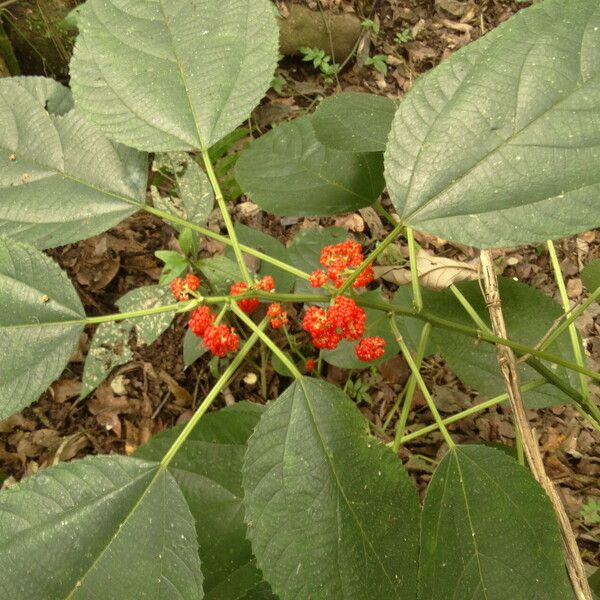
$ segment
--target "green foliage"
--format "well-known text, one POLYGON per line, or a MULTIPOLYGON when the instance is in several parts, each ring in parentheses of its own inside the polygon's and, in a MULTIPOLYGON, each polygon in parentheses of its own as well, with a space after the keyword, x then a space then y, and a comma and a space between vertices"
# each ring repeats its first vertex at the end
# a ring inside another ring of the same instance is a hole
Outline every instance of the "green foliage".
POLYGON ((600 118, 596 87, 600 65, 597 59, 597 39, 588 33, 600 24, 596 4, 580 0, 569 3, 569 9, 559 0, 549 0, 520 12, 492 32, 461 50, 419 79, 403 100, 397 113, 386 152, 386 180, 392 201, 401 218, 409 225, 453 241, 480 247, 511 246, 565 236, 599 225, 597 195, 599 187, 597 129, 589 125, 600 118))
POLYGON ((134 212, 139 204, 144 202, 146 181, 146 155, 114 144, 106 138, 75 109, 63 115, 48 112, 44 105, 48 101, 48 109, 64 108, 65 95, 57 84, 43 84, 38 78, 35 88, 22 78, 0 79, 0 129, 4 132, 0 141, 0 233, 42 248, 52 247, 83 239, 109 228, 134 212))
POLYGON ((327 97, 323 100, 314 114, 311 121, 317 140, 323 145, 336 150, 357 153, 384 151, 391 125, 397 106, 395 102, 387 98, 364 93, 346 92, 327 97))
MULTIPOLYGON (((181 450, 168 468, 179 485, 195 520, 204 581, 205 598, 216 600, 235 600, 261 584, 262 576, 257 569, 246 534, 242 501, 242 466, 248 438, 264 413, 264 406, 242 402, 229 408, 207 415, 187 439, 181 450)), ((182 427, 176 427, 156 436, 136 452, 136 457, 150 461, 160 461, 181 431, 182 427)))
POLYGON ((415 488, 391 451, 367 436, 363 419, 349 399, 334 386, 314 379, 301 378, 268 407, 249 442, 243 471, 246 517, 251 524, 247 532, 259 565, 280 599, 315 597, 366 599, 415 597, 418 526, 418 503, 415 488))
POLYGON ((121 597, 132 598, 146 597, 158 594, 164 597, 203 598, 202 579, 193 518, 182 493, 172 475, 157 464, 120 456, 96 456, 49 468, 0 495, 0 532, 4 541, 0 562, 3 570, 3 588, 8 597, 17 599, 46 600, 50 598, 113 598, 116 590, 121 597))
POLYGON ((380 27, 379 23, 369 18, 365 18, 361 23, 361 24, 363 28, 372 31, 377 36, 380 32, 380 27))
POLYGON ((597 259, 590 262, 581 272, 581 277, 587 289, 591 293, 600 287, 600 259, 597 259))
POLYGON ((84 309, 75 290, 66 276, 54 261, 32 247, 10 239, 0 237, 0 305, 2 309, 0 313, 0 420, 4 419, 36 400, 61 373, 77 344, 85 319, 84 309))
POLYGON ((411 28, 405 28, 395 33, 394 39, 398 44, 402 45, 411 40, 412 36, 411 28))
POLYGON ((315 69, 319 70, 326 78, 330 78, 334 76, 339 67, 336 63, 331 64, 332 58, 326 52, 318 48, 302 47, 299 49, 303 57, 303 61, 312 63, 315 69))
POLYGON ((136 0, 126 3, 122 0, 88 0, 79 13, 78 22, 80 31, 71 65, 72 88, 78 105, 88 118, 119 142, 150 151, 170 151, 209 148, 245 120, 269 87, 276 64, 278 30, 270 3, 266 0, 196 0, 175 0, 155 2, 136 0))
MULTIPOLYGON (((530 474, 506 453, 482 446, 458 446, 438 421, 449 448, 434 472, 421 513, 415 488, 396 454, 372 437, 356 402, 370 402, 370 389, 381 377, 376 364, 359 361, 346 341, 318 358, 341 368, 371 368, 348 379, 347 394, 318 378, 303 377, 306 335, 299 326, 304 304, 313 299, 327 307, 336 290, 309 287, 309 273, 318 268, 321 248, 348 239, 347 230, 302 222, 287 245, 261 231, 232 222, 226 202, 246 193, 264 210, 280 215, 316 217, 346 213, 375 204, 386 185, 402 224, 373 248, 381 264, 389 263, 396 237, 407 224, 454 241, 482 247, 530 243, 598 226, 600 107, 598 36, 600 10, 588 0, 548 0, 522 12, 419 79, 397 108, 393 100, 351 93, 324 100, 315 113, 277 127, 240 149, 251 132, 240 126, 271 84, 277 59, 277 29, 273 4, 265 0, 90 0, 75 13, 80 31, 71 68, 72 91, 46 78, 0 79, 0 421, 35 401, 63 371, 84 327, 98 324, 84 368, 82 398, 130 357, 129 340, 152 345, 176 316, 208 302, 227 326, 244 324, 238 353, 206 360, 215 386, 202 395, 190 421, 155 437, 134 456, 97 456, 44 469, 0 494, 0 563, 4 595, 16 600, 67 598, 209 598, 213 600, 338 599, 561 599, 569 597, 558 531, 548 499, 530 474), (116 303, 121 313, 88 318, 68 276, 41 250, 81 240, 109 228, 141 209, 176 225, 180 249, 155 252, 165 265, 159 285, 131 290, 116 303), (235 375, 259 340, 267 345, 272 364, 261 362, 261 385, 273 389, 272 369, 293 379, 291 386, 265 408, 242 402, 218 412, 207 412, 235 375), (277 288, 270 294, 254 291, 263 303, 282 302, 291 319, 290 332, 270 329, 262 306, 250 318, 230 312, 232 283, 272 274, 277 288), (164 284, 193 270, 203 283, 179 304, 164 284), (225 254, 206 258, 203 235, 231 247, 225 254), (228 235, 204 226, 216 202, 228 235), (155 155, 150 205, 147 201, 148 151, 155 155)), ((494 344, 451 293, 423 290, 424 310, 416 315, 408 285, 389 302, 379 290, 341 290, 367 309, 366 334, 386 339, 384 361, 398 353, 395 323, 413 352, 428 320, 433 326, 425 354, 440 352, 461 381, 489 397, 503 393, 494 344)), ((548 406, 580 397, 575 370, 597 380, 595 373, 577 364, 566 333, 544 351, 539 342, 563 311, 552 299, 516 281, 500 280, 500 294, 511 344, 539 358, 518 364, 521 384, 538 380, 541 366, 549 383, 524 395, 529 407, 548 406)), ((478 281, 457 286, 481 321, 490 324, 478 281)), ((329 79, 338 69, 324 52, 305 48, 304 57, 329 79)), ((207 351, 203 341, 187 331, 183 359, 188 366, 207 351)), ((581 274, 590 295, 599 286, 597 260, 581 274)), ((598 521, 598 502, 589 499, 581 515, 588 525, 598 521)), ((386 74, 386 56, 376 54, 368 63, 386 74)), ((395 40, 405 44, 411 32, 403 30, 395 40)), ((600 422, 590 402, 588 419, 600 422)), ((378 34, 374 20, 362 24, 378 34)))
POLYGON ((357 154, 337 151, 320 144, 316 137, 309 117, 303 117, 279 126, 250 144, 240 158, 235 169, 236 177, 242 189, 264 210, 280 215, 305 216, 324 216, 351 211, 370 205, 382 192, 384 185, 382 170, 382 157, 380 153, 357 154))
POLYGON ((591 525, 595 525, 600 523, 600 500, 591 496, 587 498, 586 503, 582 505, 580 513, 585 523, 591 525))
POLYGON ((569 586, 562 558, 560 534, 554 520, 550 501, 529 472, 505 454, 489 447, 473 445, 455 447, 446 454, 435 471, 427 493, 422 515, 419 569, 419 598, 430 600, 445 600, 450 597, 489 600, 529 600, 533 598, 560 600, 570 597, 569 586))
POLYGON ((387 76, 388 69, 387 64, 387 56, 379 54, 378 55, 374 55, 365 59, 365 65, 369 66, 373 66, 377 71, 387 76))
MULTIPOLYGON (((453 372, 467 385, 491 398, 504 392, 504 382, 497 366, 496 352, 493 346, 484 345, 461 334, 434 327, 431 336, 431 347, 442 354, 453 372)), ((508 278, 500 278, 499 284, 504 316, 508 333, 511 338, 534 346, 544 335, 548 329, 548 324, 559 318, 564 313, 559 305, 540 291, 508 278)), ((430 312, 438 317, 473 326, 473 322, 459 302, 449 290, 439 292, 423 289, 424 304, 430 312)), ((550 385, 545 385, 540 388, 523 393, 523 398, 529 408, 566 404, 570 400, 558 389, 550 385)), ((479 282, 462 282, 457 286, 485 323, 489 325, 489 318, 486 305, 479 288, 479 282)), ((552 352, 573 361, 573 354, 568 334, 564 333, 550 348, 552 352)), ((519 371, 521 385, 541 378, 528 364, 520 364, 519 371)), ((552 370, 567 383, 575 383, 576 379, 571 377, 565 369, 558 367, 552 370)), ((406 305, 406 299, 395 301, 406 305)))

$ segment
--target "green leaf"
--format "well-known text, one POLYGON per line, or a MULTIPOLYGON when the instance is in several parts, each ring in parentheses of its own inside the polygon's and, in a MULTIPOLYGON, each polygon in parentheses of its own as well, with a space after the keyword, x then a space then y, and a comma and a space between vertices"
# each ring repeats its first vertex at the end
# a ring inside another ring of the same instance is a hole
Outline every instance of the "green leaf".
POLYGON ((210 183, 206 175, 195 160, 187 153, 178 152, 157 155, 152 168, 161 173, 167 171, 174 176, 177 186, 178 198, 170 197, 161 197, 158 193, 154 193, 154 203, 156 207, 176 215, 196 224, 201 224, 207 220, 214 206, 214 194, 210 183))
POLYGON ((449 598, 481 600, 530 600, 537 597, 546 600, 564 600, 572 597, 563 561, 561 537, 550 502, 529 471, 502 452, 483 446, 457 446, 446 454, 434 473, 427 492, 421 521, 421 551, 419 563, 419 599, 424 600, 445 600, 449 598))
POLYGON ((7 597, 46 600, 53 598, 95 598, 99 599, 126 598, 202 598, 202 577, 193 520, 184 498, 172 475, 157 464, 120 456, 94 456, 42 470, 16 486, 0 493, 0 535, 1 539, 0 566, 3 573, 3 592, 7 597))
POLYGON ((89 237, 107 229, 133 213, 145 200, 147 155, 119 146, 115 146, 75 110, 58 116, 44 109, 45 100, 55 108, 59 88, 44 81, 24 83, 22 78, 0 80, 0 129, 3 133, 0 139, 0 233, 43 248, 53 247, 89 237))
POLYGON ((317 140, 325 146, 341 151, 361 153, 366 152, 384 152, 397 105, 393 100, 372 94, 351 92, 346 92, 327 97, 323 100, 311 119, 317 140))
MULTIPOLYGON (((348 369, 355 368, 366 368, 372 365, 376 365, 390 359, 399 352, 399 347, 396 341, 395 336, 390 327, 388 314, 382 311, 368 308, 365 310, 367 314, 367 319, 365 327, 364 337, 377 336, 383 338, 386 342, 385 352, 383 356, 375 361, 367 362, 362 361, 356 357, 355 350, 358 341, 351 342, 343 339, 335 350, 327 350, 323 352, 323 359, 330 364, 339 367, 348 369)), ((380 291, 375 290, 361 294, 361 298, 377 301, 383 301, 380 291)))
MULTIPOLYGON (((236 222, 235 229, 239 242, 264 253, 273 258, 286 262, 290 262, 287 250, 283 244, 275 238, 259 230, 244 225, 236 222)), ((283 270, 268 263, 261 261, 257 271, 260 276, 270 275, 274 277, 276 292, 285 293, 289 292, 293 289, 296 278, 291 274, 283 270)), ((226 248, 225 255, 233 260, 235 255, 231 248, 226 248)))
MULTIPOLYGON (((246 538, 242 500, 242 466, 248 438, 263 414, 264 406, 243 402, 218 411, 206 414, 184 443, 180 450, 167 468, 179 484, 195 519, 206 597, 216 600, 238 600, 262 581, 262 575, 256 568, 250 545, 246 538)), ((154 437, 146 444, 137 450, 136 456, 149 461, 160 461, 183 427, 176 427, 154 437)))
POLYGON ((269 87, 277 63, 278 29, 270 3, 266 0, 155 0, 89 0, 82 8, 78 20, 80 32, 71 64, 71 84, 78 107, 107 134, 125 144, 149 151, 189 150, 210 147, 245 120, 269 87))
MULTIPOLYGON (((85 398, 104 381, 115 367, 130 362, 133 358, 133 353, 130 346, 130 332, 135 328, 137 345, 151 345, 169 327, 174 317, 174 311, 117 322, 101 323, 94 334, 84 366, 81 397, 85 398)), ((131 291, 120 298, 116 303, 121 313, 126 312, 144 310, 176 303, 170 291, 160 286, 145 286, 131 291)))
POLYGON ((208 282, 214 294, 229 294, 230 288, 235 282, 241 280, 241 275, 237 263, 226 257, 217 255, 213 257, 199 260, 194 264, 208 282))
POLYGON ((183 357, 185 366, 188 367, 192 365, 195 361, 207 352, 207 348, 203 344, 201 339, 189 329, 186 330, 183 340, 183 357))
POLYGON ((395 117, 385 158, 387 187, 397 212, 406 224, 447 239, 480 247, 511 246, 565 236, 599 225, 598 196, 600 189, 600 171, 596 168, 600 158, 599 43, 595 30, 600 27, 600 7, 589 0, 548 0, 518 13, 487 36, 461 50, 419 80, 403 100, 395 117))
POLYGON ((589 578, 589 584, 592 590, 592 591, 596 598, 600 598, 600 568, 597 568, 593 574, 589 578))
POLYGON ((302 598, 346 598, 356 600, 415 599, 418 543, 418 502, 414 487, 394 453, 368 435, 366 422, 354 404, 336 387, 318 380, 303 377, 292 385, 274 402, 270 403, 249 441, 243 470, 244 503, 249 524, 248 534, 259 566, 276 594, 283 599, 302 598))
POLYGON ((85 398, 104 381, 115 367, 128 363, 134 358, 129 342, 129 337, 134 323, 126 322, 117 322, 101 323, 95 331, 84 365, 82 380, 81 399, 85 398))
POLYGON ((61 373, 75 348, 84 325, 85 313, 76 291, 65 274, 54 261, 34 248, 7 238, 0 237, 0 337, 0 421, 36 400, 61 373))
POLYGON ((581 272, 581 278, 589 293, 591 293, 597 289, 600 285, 600 259, 595 259, 588 264, 581 272))
POLYGON ((70 90, 55 80, 43 77, 15 77, 10 80, 28 91, 31 95, 35 97, 39 104, 45 107, 50 114, 59 115, 67 114, 73 107, 73 98, 70 90))
POLYGON ((304 216, 324 216, 353 211, 371 204, 378 198, 384 187, 382 172, 382 157, 380 153, 354 154, 333 150, 320 144, 316 137, 309 117, 303 117, 279 126, 249 144, 241 154, 235 169, 235 176, 242 189, 264 210, 279 215, 304 216))
MULTIPOLYGON (((467 385, 492 398, 505 392, 505 385, 499 370, 494 346, 442 328, 434 327, 431 334, 431 344, 443 355, 452 371, 467 385)), ((558 317, 563 314, 562 308, 552 299, 534 288, 508 278, 499 278, 499 287, 505 321, 509 338, 534 347, 558 317)), ((472 327, 477 327, 449 289, 439 292, 423 289, 423 299, 426 310, 444 319, 451 320, 472 327)), ((549 383, 541 387, 523 394, 524 401, 530 409, 570 403, 570 398, 549 383)), ((460 283, 456 285, 483 320, 490 326, 488 311, 477 281, 460 283)), ((550 346, 549 351, 571 361, 574 359, 569 337, 566 333, 550 346)), ((542 377, 527 364, 520 364, 518 370, 521 385, 538 379, 542 377)), ((572 385, 577 386, 577 377, 562 367, 551 368, 554 373, 572 385)), ((411 305, 402 301, 403 305, 411 305)))

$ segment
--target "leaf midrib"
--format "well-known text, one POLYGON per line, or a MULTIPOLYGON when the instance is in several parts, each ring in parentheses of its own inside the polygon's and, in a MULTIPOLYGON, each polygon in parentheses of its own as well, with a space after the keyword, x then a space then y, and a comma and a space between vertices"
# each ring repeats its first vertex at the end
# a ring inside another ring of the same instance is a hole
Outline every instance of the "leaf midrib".
POLYGON ((394 579, 388 572, 384 564, 373 546, 371 541, 366 535, 361 522, 355 513, 349 500, 346 495, 337 472, 334 464, 327 450, 327 446, 319 428, 316 416, 306 388, 304 384, 304 378, 300 378, 297 382, 301 387, 312 423, 325 457, 336 482, 336 486, 347 507, 348 511, 354 520, 360 532, 363 543, 366 542, 372 553, 376 558, 383 572, 391 585, 392 589, 397 589, 394 579))

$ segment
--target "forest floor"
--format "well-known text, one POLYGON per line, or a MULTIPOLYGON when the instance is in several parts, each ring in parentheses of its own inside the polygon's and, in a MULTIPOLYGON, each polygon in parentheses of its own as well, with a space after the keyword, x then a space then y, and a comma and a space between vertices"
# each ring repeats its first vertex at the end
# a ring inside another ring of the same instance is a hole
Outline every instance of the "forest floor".
MULTIPOLYGON (((87 329, 64 375, 32 406, 0 424, 0 476, 5 475, 5 486, 50 464, 94 453, 131 453, 154 434, 188 419, 214 381, 204 357, 185 370, 181 352, 186 319, 179 316, 160 340, 148 347, 135 347, 133 360, 116 370, 85 402, 78 401, 82 371, 93 330, 87 329)), ((276 1, 282 17, 289 18, 292 4, 308 5, 331 32, 337 15, 346 15, 355 25, 368 17, 376 24, 370 28, 358 26, 356 52, 339 75, 329 80, 299 57, 284 57, 278 70, 279 84, 255 111, 249 124, 255 137, 274 125, 312 110, 326 96, 343 90, 371 92, 397 99, 407 92, 417 77, 438 64, 451 53, 490 30, 529 3, 504 0, 379 0, 373 1, 328 0, 276 1), (386 56, 387 74, 377 71, 366 59, 377 55, 386 56)), ((131 289, 157 283, 162 267, 154 252, 161 249, 177 249, 176 231, 154 217, 139 213, 98 237, 49 251, 73 280, 89 315, 115 313, 115 300, 131 289)), ((586 563, 600 565, 600 513, 597 519, 582 507, 600 499, 600 436, 590 429, 569 405, 528 412, 532 424, 540 434, 546 469, 559 488, 586 563)), ((389 228, 372 209, 330 219, 274 218, 242 196, 232 208, 234 219, 288 242, 301 230, 327 224, 343 227, 367 247, 384 237, 389 228)), ((344 387, 349 377, 362 381, 369 394, 358 406, 379 430, 408 378, 408 368, 400 356, 381 366, 379 378, 368 369, 354 373, 328 366, 324 378, 344 387)), ((557 288, 547 252, 541 246, 496 251, 504 267, 503 275, 523 281, 558 299, 557 288)), ((477 393, 464 387, 438 356, 426 360, 422 371, 441 413, 446 417, 482 400, 477 393)), ((578 273, 590 260, 600 257, 600 231, 591 231, 556 243, 571 302, 578 302, 585 293, 578 273)), ((450 429, 457 442, 481 441, 514 445, 514 433, 508 409, 502 405, 453 424, 450 429)), ((446 450, 440 434, 435 432, 402 446, 399 455, 423 493, 435 464, 446 450)), ((273 371, 267 370, 267 398, 262 397, 259 382, 247 375, 257 372, 254 364, 248 362, 218 400, 217 407, 241 398, 263 403, 277 396, 287 382, 273 371)), ((592 306, 578 322, 590 368, 600 369, 600 305, 592 306)), ((478 255, 473 249, 423 235, 416 237, 422 246, 436 255, 471 262, 478 255)), ((432 422, 423 398, 417 392, 410 415, 408 433, 432 422)), ((201 252, 207 256, 223 253, 223 245, 207 239, 201 252)), ((218 213, 214 213, 210 227, 224 229, 218 213)), ((384 441, 393 439, 394 420, 383 436, 384 441)), ((399 242, 399 251, 408 254, 399 242)))

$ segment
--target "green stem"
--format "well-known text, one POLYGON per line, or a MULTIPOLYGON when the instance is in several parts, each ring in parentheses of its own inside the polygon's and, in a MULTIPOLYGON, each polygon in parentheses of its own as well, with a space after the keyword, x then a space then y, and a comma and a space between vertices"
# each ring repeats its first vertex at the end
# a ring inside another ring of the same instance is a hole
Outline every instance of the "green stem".
MULTIPOLYGON (((565 313, 571 310, 569 299, 554 244, 551 240, 547 240, 547 245, 555 277, 557 283, 565 313)), ((574 356, 577 364, 583 367, 585 365, 575 323, 571 323, 568 328, 569 333, 574 356)), ((584 375, 580 373, 579 376, 581 391, 585 405, 590 405, 590 394, 588 384, 584 375)))
POLYGON ((347 289, 351 287, 356 278, 363 272, 368 265, 375 261, 375 260, 384 249, 397 239, 398 235, 403 231, 404 227, 403 223, 398 223, 396 226, 376 248, 374 251, 369 254, 337 291, 337 295, 342 295, 347 289))
POLYGON ((457 285, 451 284, 450 289, 454 295, 460 303, 476 325, 482 330, 487 332, 493 334, 492 330, 490 328, 483 320, 479 315, 472 305, 468 300, 456 286, 457 285))
POLYGON ((513 349, 519 354, 529 354, 591 377, 595 380, 600 381, 600 373, 592 371, 570 362, 556 355, 541 351, 510 339, 501 338, 478 329, 439 317, 425 310, 418 313, 411 309, 380 301, 365 299, 358 295, 356 303, 364 307, 409 316, 448 330, 455 331, 488 343, 504 345, 513 349))
MULTIPOLYGON (((191 229, 209 238, 214 239, 228 246, 233 247, 233 241, 228 237, 196 224, 176 215, 161 210, 145 204, 133 203, 129 201, 130 204, 134 204, 141 210, 143 210, 166 221, 191 229)), ((306 280, 310 278, 309 274, 286 263, 270 256, 251 247, 240 243, 239 248, 244 252, 294 275, 299 278, 306 280)), ((118 196, 122 201, 128 199, 118 196)))
POLYGON ((229 381, 259 338, 259 332, 262 332, 266 326, 267 322, 265 319, 258 327, 256 325, 256 330, 242 347, 198 408, 164 456, 160 464, 161 468, 166 468, 172 460, 202 417, 210 407, 219 394, 229 381))
POLYGON ((390 325, 406 361, 421 391, 446 442, 450 448, 454 448, 455 444, 445 426, 434 402, 415 362, 403 338, 396 322, 396 319, 392 316, 390 319, 390 325))
POLYGON ((379 215, 384 217, 392 227, 396 227, 398 221, 394 218, 392 214, 387 211, 382 205, 380 200, 377 200, 374 205, 374 209, 379 215))
POLYGON ((596 302, 600 297, 600 286, 588 298, 577 307, 564 314, 567 318, 550 333, 539 346, 539 350, 544 350, 549 347, 585 312, 589 306, 596 302))
POLYGON ((230 239, 232 243, 233 250, 244 281, 250 286, 253 282, 243 256, 234 226, 225 201, 216 175, 211 161, 208 148, 204 147, 201 152, 207 175, 211 184, 230 239))
POLYGON ((259 330, 255 323, 240 309, 236 302, 232 302, 232 309, 239 319, 247 325, 252 331, 258 335, 262 342, 266 344, 271 350, 282 362, 293 375, 295 379, 300 379, 302 376, 300 372, 295 365, 267 335, 263 331, 259 330))
MULTIPOLYGON (((411 373, 407 386, 406 396, 401 415, 396 430, 395 438, 392 447, 396 453, 400 446, 400 441, 403 436, 416 389, 416 377, 411 373)), ((424 356, 431 329, 431 325, 427 323, 422 329, 416 355, 416 363, 420 369, 424 356)))
POLYGON ((409 262, 411 277, 411 282, 413 297, 413 304, 416 312, 420 312, 423 308, 423 303, 420 286, 416 252, 416 245, 414 237, 414 233, 411 227, 406 227, 406 233, 409 255, 409 262))
MULTIPOLYGON (((508 394, 505 393, 496 397, 483 402, 475 406, 442 420, 444 425, 448 425, 485 410, 508 400, 508 394)), ((425 427, 421 428, 416 431, 403 436, 400 440, 400 445, 404 444, 415 439, 439 429, 438 423, 434 423, 425 427)), ((537 380, 521 386, 521 391, 524 392, 534 390, 546 384, 546 380, 537 380)))

